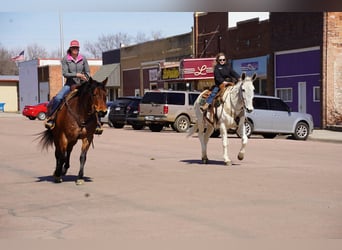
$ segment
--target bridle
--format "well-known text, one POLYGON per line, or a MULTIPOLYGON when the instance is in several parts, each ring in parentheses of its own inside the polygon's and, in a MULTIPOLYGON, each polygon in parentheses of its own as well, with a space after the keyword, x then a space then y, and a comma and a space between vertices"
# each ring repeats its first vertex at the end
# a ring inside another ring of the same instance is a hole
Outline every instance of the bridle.
MULTIPOLYGON (((96 108, 94 102, 94 98, 96 95, 94 92, 96 88, 100 87, 102 86, 94 86, 96 87, 88 86, 81 86, 84 88, 88 88, 86 89, 79 90, 82 91, 78 96, 80 102, 81 99, 86 99, 81 96, 88 94, 90 98, 90 100, 86 101, 91 103, 90 111, 87 114, 87 119, 83 121, 82 122, 79 114, 78 114, 73 110, 67 100, 66 102, 67 110, 75 120, 77 123, 79 127, 85 127, 86 125, 92 118, 97 116, 97 113, 96 108), (88 93, 83 93, 86 91, 88 93)), ((82 84, 93 84, 88 81, 84 83, 82 84)))

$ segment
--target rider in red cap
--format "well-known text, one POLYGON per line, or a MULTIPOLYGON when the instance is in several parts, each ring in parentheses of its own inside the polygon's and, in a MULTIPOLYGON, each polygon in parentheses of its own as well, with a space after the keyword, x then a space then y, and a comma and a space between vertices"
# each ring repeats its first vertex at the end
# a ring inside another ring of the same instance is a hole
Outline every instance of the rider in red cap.
MULTIPOLYGON (((88 62, 85 56, 81 55, 79 52, 79 48, 80 46, 78 40, 71 40, 69 48, 67 51, 67 55, 63 57, 61 61, 62 67, 62 72, 65 79, 65 84, 55 97, 50 101, 49 106, 50 106, 49 111, 48 118, 44 126, 49 129, 53 129, 55 125, 55 115, 63 99, 70 91, 72 87, 77 84, 79 85, 84 82, 89 80, 90 72, 88 62)), ((102 130, 101 125, 98 125, 96 129, 95 134, 102 134, 102 130)))

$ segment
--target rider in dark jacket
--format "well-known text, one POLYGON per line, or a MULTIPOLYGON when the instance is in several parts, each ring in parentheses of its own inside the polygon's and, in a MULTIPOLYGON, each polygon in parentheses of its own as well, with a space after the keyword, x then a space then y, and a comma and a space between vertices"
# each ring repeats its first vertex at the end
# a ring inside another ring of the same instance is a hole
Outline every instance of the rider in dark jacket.
POLYGON ((216 64, 214 70, 214 76, 215 86, 212 91, 210 95, 207 99, 205 104, 203 106, 201 110, 206 111, 212 103, 214 99, 220 88, 220 85, 224 84, 224 86, 233 84, 237 82, 237 81, 240 77, 232 68, 227 62, 226 57, 224 53, 219 53, 216 57, 216 64))

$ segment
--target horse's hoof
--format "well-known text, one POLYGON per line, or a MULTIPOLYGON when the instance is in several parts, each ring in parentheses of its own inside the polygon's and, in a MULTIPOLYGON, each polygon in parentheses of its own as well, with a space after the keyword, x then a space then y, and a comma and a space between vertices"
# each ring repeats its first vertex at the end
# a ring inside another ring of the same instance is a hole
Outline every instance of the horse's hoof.
POLYGON ((232 162, 230 161, 226 161, 225 164, 227 166, 231 166, 232 164, 232 162))
POLYGON ((208 159, 202 159, 202 163, 204 164, 208 164, 208 159))
POLYGON ((77 179, 76 184, 77 185, 83 185, 84 184, 84 180, 82 179, 77 179))
POLYGON ((62 183, 62 181, 63 181, 61 177, 58 177, 54 176, 54 182, 57 183, 62 183))
POLYGON ((238 160, 243 160, 244 158, 244 154, 243 153, 239 153, 238 156, 238 160))

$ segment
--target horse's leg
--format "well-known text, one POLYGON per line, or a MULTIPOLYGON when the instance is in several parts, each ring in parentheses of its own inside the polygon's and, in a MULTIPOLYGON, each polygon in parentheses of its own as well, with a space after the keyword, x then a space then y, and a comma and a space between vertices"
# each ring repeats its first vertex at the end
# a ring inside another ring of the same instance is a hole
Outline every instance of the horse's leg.
POLYGON ((84 178, 83 180, 84 174, 84 168, 86 160, 88 150, 92 141, 92 138, 86 138, 82 139, 82 145, 80 159, 80 168, 77 181, 76 182, 77 185, 80 185, 84 183, 84 178))
POLYGON ((205 139, 204 126, 204 122, 201 118, 201 120, 199 120, 197 124, 198 124, 198 137, 200 141, 201 145, 201 159, 203 164, 207 164, 208 162, 207 151, 207 147, 205 139))
POLYGON ((62 176, 65 176, 70 166, 70 160, 71 152, 73 148, 73 144, 72 146, 69 145, 67 149, 65 162, 64 163, 62 170, 62 176))
POLYGON ((228 142, 227 129, 224 123, 222 122, 220 125, 220 132, 222 140, 223 152, 223 156, 225 164, 228 166, 232 165, 232 163, 230 159, 229 160, 228 149, 228 142))
POLYGON ((56 168, 53 175, 55 183, 61 183, 62 181, 62 177, 61 179, 62 173, 62 169, 65 161, 64 158, 63 153, 56 147, 55 153, 56 163, 56 168))
POLYGON ((237 131, 241 138, 241 146, 238 156, 239 161, 244 159, 245 149, 246 146, 248 141, 248 138, 246 134, 244 120, 245 122, 245 117, 241 117, 240 120, 238 128, 238 131, 237 131))

